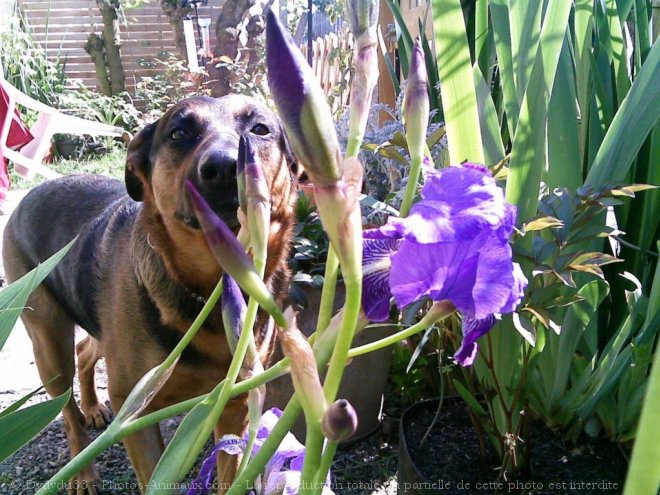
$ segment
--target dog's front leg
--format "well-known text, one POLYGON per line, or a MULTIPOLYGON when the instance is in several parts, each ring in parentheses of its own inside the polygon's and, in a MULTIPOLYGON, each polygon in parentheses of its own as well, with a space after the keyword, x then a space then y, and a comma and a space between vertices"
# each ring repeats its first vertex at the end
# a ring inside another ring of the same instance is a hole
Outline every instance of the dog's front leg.
POLYGON ((164 445, 159 426, 157 424, 141 430, 134 434, 127 437, 123 440, 132 465, 136 473, 141 492, 145 492, 152 474, 164 450, 164 445))
MULTIPOLYGON (((216 442, 226 434, 233 434, 241 437, 247 429, 247 396, 240 396, 230 401, 226 406, 223 413, 214 430, 214 434, 216 442)), ((221 452, 218 456, 217 466, 218 470, 218 495, 226 493, 234 480, 241 461, 241 456, 231 455, 221 452)))

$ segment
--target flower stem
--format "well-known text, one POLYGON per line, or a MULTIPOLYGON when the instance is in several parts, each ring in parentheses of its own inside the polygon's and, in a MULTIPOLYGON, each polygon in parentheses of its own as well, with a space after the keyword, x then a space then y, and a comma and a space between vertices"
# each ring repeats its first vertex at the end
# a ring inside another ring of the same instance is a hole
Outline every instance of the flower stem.
POLYGON ((360 277, 349 277, 345 276, 346 299, 344 307, 344 312, 334 351, 330 360, 329 368, 324 383, 324 389, 326 400, 329 404, 334 401, 338 391, 355 330, 358 320, 361 307, 361 295, 362 289, 360 277))
MULTIPOLYGON (((344 279, 346 291, 346 297, 341 324, 324 383, 324 392, 327 403, 332 403, 337 395, 348 355, 358 321, 361 308, 361 276, 347 278, 346 274, 344 279)), ((314 486, 315 476, 320 467, 323 439, 323 435, 320 428, 308 428, 306 438, 306 447, 305 460, 300 485, 302 493, 312 495, 320 493, 322 487, 314 486)))
POLYGON ((97 455, 112 446, 117 440, 118 427, 110 425, 104 432, 91 443, 73 459, 71 460, 37 491, 35 495, 48 495, 57 493, 62 486, 85 466, 94 462, 97 455))
POLYGON ((321 428, 321 422, 317 420, 306 422, 306 434, 305 457, 301 473, 301 478, 299 490, 299 495, 311 495, 318 492, 315 485, 316 475, 320 466, 324 438, 321 428))
POLYGON ((421 156, 417 156, 411 157, 411 165, 404 195, 400 209, 400 217, 402 218, 408 216, 417 189, 417 185, 421 169, 421 165, 423 161, 423 155, 421 156))
POLYGON ((359 154, 360 148, 362 144, 364 133, 358 136, 349 136, 347 145, 346 154, 346 158, 355 157, 359 154))
POLYGON ((172 365, 195 336, 215 306, 222 293, 223 285, 221 278, 212 292, 202 309, 180 341, 163 362, 161 366, 166 368, 172 365))
MULTIPOLYGON (((371 343, 351 349, 348 354, 349 359, 387 347, 418 333, 424 330, 452 314, 455 310, 451 304, 448 304, 443 307, 438 307, 436 311, 429 310, 420 321, 404 330, 398 332, 392 335, 371 343)), ((443 304, 440 301, 436 306, 443 304)))
POLYGON ((328 326, 332 316, 335 297, 337 279, 339 262, 337 255, 332 246, 329 246, 324 277, 324 283, 322 291, 316 330, 317 334, 321 334, 328 326))
POLYGON ((253 337, 253 329, 259 307, 259 303, 254 298, 250 298, 245 318, 244 325, 238 340, 237 345, 219 396, 211 411, 210 416, 216 419, 220 418, 225 407, 232 395, 232 392, 245 358, 246 352, 253 337))
POLYGON ((322 455, 320 465, 318 470, 314 479, 314 486, 323 487, 328 473, 334 459, 335 454, 338 444, 338 443, 334 441, 328 440, 322 455))
POLYGON ((247 492, 257 477, 263 470, 266 464, 270 459, 286 435, 291 429, 302 410, 299 400, 294 394, 285 408, 282 415, 275 426, 272 430, 259 450, 248 464, 240 477, 236 479, 229 490, 225 495, 242 495, 247 492))

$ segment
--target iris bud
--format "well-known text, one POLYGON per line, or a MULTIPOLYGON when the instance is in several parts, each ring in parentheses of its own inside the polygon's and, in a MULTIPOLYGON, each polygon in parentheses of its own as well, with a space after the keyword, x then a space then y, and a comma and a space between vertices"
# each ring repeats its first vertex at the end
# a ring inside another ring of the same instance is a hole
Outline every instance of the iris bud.
POLYGON ((403 109, 403 121, 409 150, 411 157, 422 157, 425 151, 426 143, 426 135, 430 110, 428 94, 428 77, 426 69, 424 52, 418 37, 412 51, 408 77, 404 94, 403 109))
POLYGON ((326 97, 314 73, 291 37, 271 9, 267 12, 266 43, 266 56, 268 81, 272 96, 294 153, 305 169, 312 182, 318 187, 333 184, 342 177, 342 165, 339 145, 331 112, 327 104, 326 97))
POLYGON ((340 399, 330 405, 323 416, 322 425, 322 430, 324 434, 328 439, 336 442, 340 442, 346 440, 352 436, 357 429, 358 423, 358 418, 356 412, 351 404, 346 399, 340 399))

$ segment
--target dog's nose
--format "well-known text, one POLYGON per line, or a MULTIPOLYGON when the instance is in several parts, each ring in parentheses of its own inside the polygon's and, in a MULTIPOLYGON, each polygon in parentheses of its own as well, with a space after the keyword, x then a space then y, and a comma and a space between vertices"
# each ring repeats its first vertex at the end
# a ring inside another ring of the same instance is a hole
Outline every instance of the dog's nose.
POLYGON ((222 151, 218 151, 207 155, 199 167, 199 176, 202 184, 226 186, 236 185, 237 175, 237 162, 236 157, 222 151))

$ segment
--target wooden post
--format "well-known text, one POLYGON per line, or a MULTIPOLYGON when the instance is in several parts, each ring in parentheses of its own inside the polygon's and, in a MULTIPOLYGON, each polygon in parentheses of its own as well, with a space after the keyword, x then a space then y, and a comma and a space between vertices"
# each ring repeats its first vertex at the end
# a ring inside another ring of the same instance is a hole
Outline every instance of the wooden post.
MULTIPOLYGON (((387 54, 380 52, 378 59, 378 68, 380 74, 378 84, 378 102, 386 104, 392 108, 396 107, 396 97, 392 80, 384 58, 387 54)), ((394 19, 391 11, 386 1, 381 0, 379 15, 379 25, 385 34, 388 24, 394 24, 394 19)), ((391 116, 385 112, 380 112, 379 121, 381 125, 387 120, 391 120, 391 116)))

